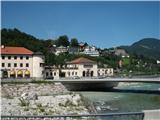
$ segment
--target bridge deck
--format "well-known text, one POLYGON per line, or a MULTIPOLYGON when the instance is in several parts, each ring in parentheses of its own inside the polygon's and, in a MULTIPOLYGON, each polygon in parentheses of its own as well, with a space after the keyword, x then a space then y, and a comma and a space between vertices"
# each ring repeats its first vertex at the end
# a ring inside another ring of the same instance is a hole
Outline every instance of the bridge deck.
POLYGON ((99 83, 103 82, 101 83, 106 82, 138 82, 153 83, 160 83, 160 78, 111 78, 97 79, 91 79, 87 78, 89 79, 65 79, 53 80, 51 80, 55 82, 70 83, 68 82, 75 83, 97 83, 95 82, 99 83))
MULTIPOLYGON (((153 83, 160 83, 160 77, 156 78, 106 78, 100 79, 88 78, 74 79, 70 78, 60 79, 55 80, 57 79, 50 79, 40 80, 36 80, 34 81, 54 82, 69 83, 101 83, 114 82, 112 83, 117 82, 138 82, 153 83)), ((31 79, 1 79, 1 83, 16 82, 27 82, 25 83, 31 82, 35 82, 31 79)))

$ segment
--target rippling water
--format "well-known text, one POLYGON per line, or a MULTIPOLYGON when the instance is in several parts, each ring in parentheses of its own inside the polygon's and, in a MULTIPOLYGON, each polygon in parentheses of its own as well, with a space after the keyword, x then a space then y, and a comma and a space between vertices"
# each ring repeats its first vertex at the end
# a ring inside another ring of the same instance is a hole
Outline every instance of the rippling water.
POLYGON ((160 109, 160 84, 142 83, 122 84, 120 83, 118 87, 114 88, 120 90, 119 92, 81 92, 83 95, 93 102, 98 111, 98 113, 102 113, 117 112, 136 112, 144 110, 159 109, 160 109), (149 93, 145 91, 149 91, 151 90, 155 90, 159 92, 157 92, 149 93), (138 90, 142 91, 141 93, 137 93, 138 90))

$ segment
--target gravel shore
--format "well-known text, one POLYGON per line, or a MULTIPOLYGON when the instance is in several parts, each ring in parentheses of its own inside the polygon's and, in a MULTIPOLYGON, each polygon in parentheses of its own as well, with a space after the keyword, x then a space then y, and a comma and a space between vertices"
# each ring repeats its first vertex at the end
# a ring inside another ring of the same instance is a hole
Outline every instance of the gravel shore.
POLYGON ((33 83, 27 83, 23 84, 5 84, 1 85, 1 104, 2 102, 1 109, 2 107, 1 114, 4 115, 72 115, 89 114, 95 112, 93 109, 93 106, 90 106, 89 103, 81 94, 77 93, 72 93, 67 90, 62 84, 58 83, 54 84, 40 83, 37 84, 33 83))

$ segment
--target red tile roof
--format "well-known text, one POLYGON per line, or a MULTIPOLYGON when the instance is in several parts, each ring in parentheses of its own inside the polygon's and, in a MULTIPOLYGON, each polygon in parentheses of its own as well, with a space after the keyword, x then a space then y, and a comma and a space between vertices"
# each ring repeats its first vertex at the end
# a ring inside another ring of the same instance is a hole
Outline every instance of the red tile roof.
POLYGON ((86 58, 82 57, 78 58, 67 63, 72 64, 95 64, 96 62, 86 58))
POLYGON ((33 53, 33 52, 23 47, 6 47, 2 48, 1 46, 1 54, 21 54, 26 55, 24 54, 28 55, 32 55, 33 53))

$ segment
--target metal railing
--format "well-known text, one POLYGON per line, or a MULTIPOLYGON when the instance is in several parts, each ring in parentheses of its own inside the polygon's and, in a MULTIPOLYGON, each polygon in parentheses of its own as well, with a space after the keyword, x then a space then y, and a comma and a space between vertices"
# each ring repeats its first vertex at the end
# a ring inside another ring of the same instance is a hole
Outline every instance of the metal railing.
POLYGON ((100 119, 105 120, 143 120, 144 116, 144 113, 142 112, 128 112, 126 113, 114 113, 98 114, 92 114, 76 115, 47 115, 45 116, 41 115, 37 116, 35 115, 29 116, 23 115, 25 116, 20 116, 16 115, 12 116, 8 115, 3 115, 1 116, 1 120, 102 120, 100 119))

